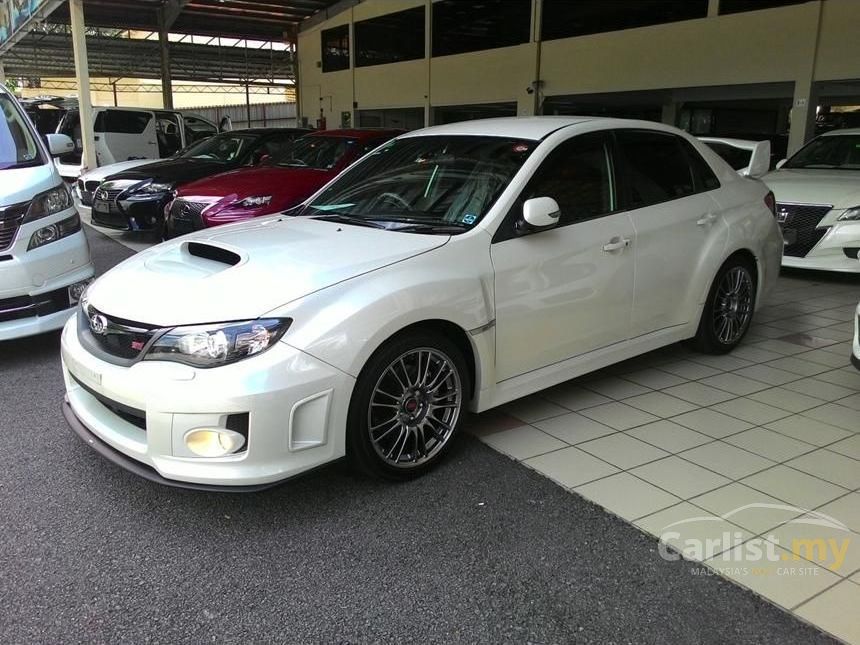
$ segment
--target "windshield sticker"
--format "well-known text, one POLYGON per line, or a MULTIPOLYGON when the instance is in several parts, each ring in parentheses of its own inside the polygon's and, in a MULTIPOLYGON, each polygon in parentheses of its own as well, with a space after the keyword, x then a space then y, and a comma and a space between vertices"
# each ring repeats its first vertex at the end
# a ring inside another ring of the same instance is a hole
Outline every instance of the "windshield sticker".
POLYGON ((472 224, 477 220, 477 216, 474 214, 466 214, 461 218, 463 223, 471 225, 472 224))

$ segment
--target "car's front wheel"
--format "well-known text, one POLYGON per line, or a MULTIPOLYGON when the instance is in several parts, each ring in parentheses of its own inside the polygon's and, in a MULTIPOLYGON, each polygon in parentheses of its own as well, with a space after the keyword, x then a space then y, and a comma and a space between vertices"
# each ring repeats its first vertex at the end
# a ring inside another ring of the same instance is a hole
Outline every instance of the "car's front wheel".
POLYGON ((444 456, 456 436, 463 417, 471 384, 461 350, 445 336, 427 331, 419 330, 398 335, 375 352, 359 375, 350 405, 347 433, 347 453, 352 463, 365 473, 400 480, 419 476, 437 464, 444 456))
POLYGON ((757 285, 753 266, 747 259, 740 256, 732 256, 720 269, 712 285, 693 344, 700 351, 712 354, 721 354, 729 352, 740 343, 747 332, 751 323, 755 305, 757 285))

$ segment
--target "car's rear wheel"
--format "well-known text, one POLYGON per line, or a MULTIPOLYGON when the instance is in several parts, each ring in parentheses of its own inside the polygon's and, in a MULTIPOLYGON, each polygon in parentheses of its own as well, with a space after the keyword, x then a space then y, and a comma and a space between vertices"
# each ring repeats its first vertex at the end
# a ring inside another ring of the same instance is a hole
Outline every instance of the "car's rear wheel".
POLYGON ((395 337, 376 352, 359 375, 350 406, 347 433, 347 452, 351 461, 363 472, 396 480, 409 479, 422 474, 437 464, 447 452, 459 429, 470 389, 469 375, 462 354, 455 344, 442 335, 426 331, 414 331, 395 337))
POLYGON ((738 255, 729 259, 721 268, 712 285, 693 344, 700 351, 713 354, 723 354, 729 352, 741 342, 748 331, 754 312, 757 286, 753 265, 745 258, 738 255))

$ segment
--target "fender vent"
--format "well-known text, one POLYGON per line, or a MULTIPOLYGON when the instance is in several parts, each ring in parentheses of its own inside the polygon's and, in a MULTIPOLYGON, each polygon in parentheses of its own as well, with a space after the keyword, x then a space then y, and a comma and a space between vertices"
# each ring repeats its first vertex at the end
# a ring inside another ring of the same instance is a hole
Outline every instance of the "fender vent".
POLYGON ((214 261, 232 266, 238 265, 242 258, 237 254, 221 247, 195 242, 189 242, 186 247, 189 254, 193 256, 214 261))

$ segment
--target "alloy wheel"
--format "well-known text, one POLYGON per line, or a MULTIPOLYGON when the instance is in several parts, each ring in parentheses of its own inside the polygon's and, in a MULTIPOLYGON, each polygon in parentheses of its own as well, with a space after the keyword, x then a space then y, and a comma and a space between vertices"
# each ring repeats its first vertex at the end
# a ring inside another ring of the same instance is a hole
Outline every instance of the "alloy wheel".
POLYGON ((753 307, 754 287, 752 277, 748 269, 742 266, 735 266, 725 273, 719 284, 716 294, 713 312, 714 331, 719 342, 725 345, 730 345, 736 342, 743 334, 751 319, 753 307))

